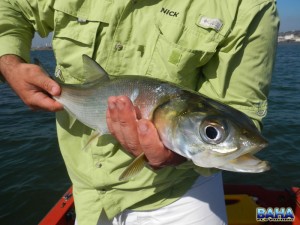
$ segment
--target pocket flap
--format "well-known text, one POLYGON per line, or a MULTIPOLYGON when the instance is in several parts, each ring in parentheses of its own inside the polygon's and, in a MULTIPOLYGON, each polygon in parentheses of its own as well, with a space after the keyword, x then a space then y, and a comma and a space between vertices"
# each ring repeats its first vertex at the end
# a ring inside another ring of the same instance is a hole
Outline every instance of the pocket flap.
POLYGON ((88 0, 80 0, 76 1, 72 0, 62 0, 60 1, 55 1, 54 5, 54 9, 65 13, 75 17, 85 19, 89 21, 96 21, 101 22, 108 23, 110 19, 112 7, 112 1, 114 0, 98 0, 94 1, 88 0))
POLYGON ((56 38, 60 38, 71 39, 83 44, 90 45, 94 42, 95 35, 99 26, 100 22, 93 22, 72 16, 60 11, 57 11, 56 14, 55 21, 56 19, 55 32, 55 36, 56 38))

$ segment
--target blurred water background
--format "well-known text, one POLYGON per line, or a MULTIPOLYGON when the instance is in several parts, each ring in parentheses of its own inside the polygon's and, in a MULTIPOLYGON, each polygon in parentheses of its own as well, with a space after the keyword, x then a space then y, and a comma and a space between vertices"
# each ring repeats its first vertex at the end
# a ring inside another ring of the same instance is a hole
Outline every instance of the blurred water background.
MULTIPOLYGON (((60 154, 56 138, 55 119, 53 113, 39 112, 34 112, 27 108, 5 83, 0 88, 0 224, 11 225, 32 225, 37 224, 68 188, 70 183, 65 167, 60 154)), ((269 140, 270 144, 265 150, 258 154, 259 157, 269 161, 272 167, 271 171, 260 174, 243 174, 224 172, 224 179, 225 183, 244 184, 252 184, 261 185, 268 188, 279 189, 294 186, 300 186, 300 44, 292 43, 285 43, 278 46, 277 56, 270 95, 268 115, 264 121, 263 135, 269 140)), ((54 73, 55 61, 52 51, 32 51, 32 56, 40 59, 50 73, 54 73)))

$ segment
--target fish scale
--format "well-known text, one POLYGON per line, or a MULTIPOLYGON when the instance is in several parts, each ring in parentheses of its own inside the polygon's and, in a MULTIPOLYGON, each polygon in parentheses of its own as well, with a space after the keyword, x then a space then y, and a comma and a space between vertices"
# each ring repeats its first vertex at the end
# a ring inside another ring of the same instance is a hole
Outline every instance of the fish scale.
MULTIPOLYGON (((161 84, 150 79, 151 82, 145 82, 144 78, 133 76, 126 76, 113 79, 109 82, 98 83, 94 85, 90 85, 86 88, 79 88, 78 85, 73 85, 63 86, 61 96, 55 98, 60 102, 70 114, 76 117, 79 121, 103 134, 108 132, 106 121, 107 99, 111 96, 115 96, 124 95, 129 97, 136 106, 138 106, 142 116, 142 118, 151 119, 154 108, 168 97, 161 87, 161 84), (132 100, 133 93, 138 93, 132 100)), ((167 93, 177 94, 178 90, 168 88, 167 93)))

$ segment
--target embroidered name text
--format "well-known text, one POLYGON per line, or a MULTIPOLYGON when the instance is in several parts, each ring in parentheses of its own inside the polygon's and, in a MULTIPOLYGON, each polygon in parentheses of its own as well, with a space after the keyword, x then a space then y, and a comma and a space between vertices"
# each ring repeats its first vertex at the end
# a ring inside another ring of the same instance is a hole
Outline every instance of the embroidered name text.
POLYGON ((164 13, 165 14, 170 16, 177 17, 179 13, 179 12, 172 11, 168 9, 164 8, 162 8, 160 12, 164 13))

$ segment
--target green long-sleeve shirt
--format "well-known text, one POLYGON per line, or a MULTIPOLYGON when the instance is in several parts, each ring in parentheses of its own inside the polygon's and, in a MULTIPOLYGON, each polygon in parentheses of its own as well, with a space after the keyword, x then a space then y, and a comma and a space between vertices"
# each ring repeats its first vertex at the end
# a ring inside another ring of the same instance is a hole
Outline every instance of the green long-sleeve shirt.
MULTIPOLYGON (((1 0, 0 5, 0 56, 7 54, 15 54, 28 61, 32 37, 36 30, 43 38, 53 31, 53 48, 57 61, 56 75, 66 83, 82 83, 85 79, 82 67, 81 54, 86 54, 92 57, 102 65, 109 74, 114 75, 130 74, 157 77, 181 84, 234 107, 242 111, 252 118, 258 127, 267 110, 267 98, 275 53, 278 26, 279 22, 274 1, 270 0, 188 0, 184 1, 170 0, 126 0, 122 1, 106 0, 1 0)), ((69 115, 65 112, 59 112, 57 116, 57 126, 60 148, 73 184, 77 216, 80 225, 96 223, 103 207, 110 218, 127 208, 138 209, 153 209, 170 203, 182 195, 191 185, 200 173, 210 173, 208 169, 197 169, 189 162, 175 168, 170 167, 155 171, 144 169, 142 173, 128 182, 120 182, 117 177, 132 160, 132 157, 125 153, 115 139, 108 135, 103 136, 86 151, 81 151, 92 131, 79 122, 69 129, 69 115)))

